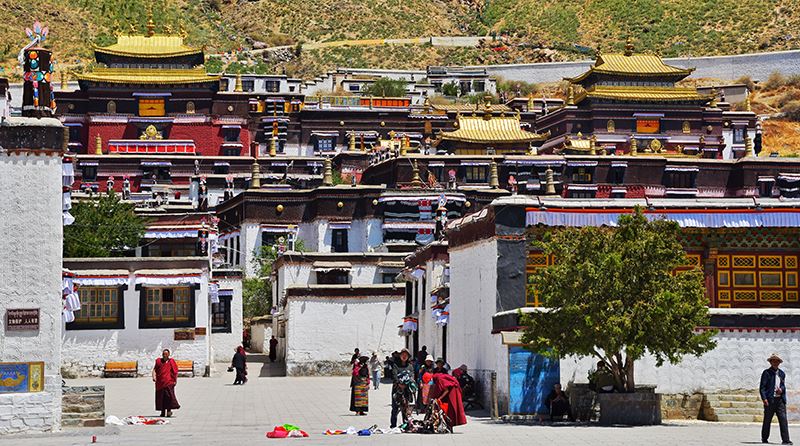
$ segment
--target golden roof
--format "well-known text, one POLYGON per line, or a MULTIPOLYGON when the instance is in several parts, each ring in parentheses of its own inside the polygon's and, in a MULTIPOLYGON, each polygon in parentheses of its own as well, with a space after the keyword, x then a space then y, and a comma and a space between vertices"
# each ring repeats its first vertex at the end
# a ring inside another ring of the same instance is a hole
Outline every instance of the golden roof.
POLYGON ((621 76, 644 77, 671 76, 680 76, 685 77, 692 73, 694 69, 685 69, 665 64, 659 56, 651 54, 603 54, 598 56, 593 66, 586 72, 574 78, 567 79, 574 83, 579 83, 588 77, 593 74, 601 74, 621 76))
POLYGON ((219 81, 220 76, 216 76, 208 75, 203 68, 189 69, 160 69, 138 68, 108 68, 98 67, 89 73, 76 75, 79 80, 112 83, 139 84, 180 84, 219 81))
POLYGON ((455 141, 469 143, 524 143, 544 139, 543 135, 522 130, 520 126, 520 119, 516 116, 457 116, 457 122, 458 126, 457 130, 450 132, 442 132, 439 140, 448 141, 455 141))
POLYGON ((575 139, 567 138, 564 143, 564 146, 572 149, 584 151, 591 151, 591 139, 575 139))
POLYGON ((596 85, 589 88, 576 99, 578 103, 586 97, 630 101, 657 101, 661 102, 670 101, 705 100, 711 100, 711 95, 700 95, 695 88, 674 87, 610 86, 602 86, 596 85))
MULTIPOLYGON (((475 112, 477 113, 486 111, 486 105, 464 104, 433 104, 431 106, 433 110, 448 112, 469 113, 475 112)), ((510 112, 512 109, 506 105, 500 104, 491 104, 489 110, 493 112, 510 112)))
POLYGON ((105 47, 94 47, 95 52, 119 56, 124 56, 146 58, 154 58, 173 57, 197 54, 202 54, 202 50, 186 46, 183 41, 183 37, 176 35, 155 35, 151 36, 141 35, 119 35, 116 43, 105 47))

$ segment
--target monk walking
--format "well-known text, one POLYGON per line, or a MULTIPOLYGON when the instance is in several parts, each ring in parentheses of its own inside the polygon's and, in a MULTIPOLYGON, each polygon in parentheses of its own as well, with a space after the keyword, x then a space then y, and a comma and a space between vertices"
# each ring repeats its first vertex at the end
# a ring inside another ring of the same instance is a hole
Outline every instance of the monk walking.
POLYGON ((157 359, 152 374, 152 378, 155 384, 156 395, 156 410, 160 411, 160 416, 164 417, 166 411, 166 417, 172 417, 172 409, 179 409, 180 407, 175 395, 175 386, 177 381, 178 367, 174 359, 170 358, 170 349, 163 349, 161 358, 157 359))

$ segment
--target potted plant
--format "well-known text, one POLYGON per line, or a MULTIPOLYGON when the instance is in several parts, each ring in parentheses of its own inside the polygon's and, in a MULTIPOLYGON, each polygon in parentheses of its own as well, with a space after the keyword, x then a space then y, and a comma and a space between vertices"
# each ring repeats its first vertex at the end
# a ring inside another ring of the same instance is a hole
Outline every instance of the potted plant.
POLYGON ((532 351, 559 358, 569 355, 594 357, 613 374, 614 392, 598 394, 601 424, 622 424, 639 425, 660 423, 660 397, 652 391, 637 391, 634 369, 635 361, 650 354, 659 366, 666 362, 677 363, 687 354, 699 356, 715 347, 714 331, 697 332, 696 327, 709 325, 709 318, 702 273, 696 268, 687 268, 687 257, 679 239, 680 229, 677 223, 663 219, 648 220, 638 207, 633 214, 621 216, 616 227, 550 228, 532 241, 533 247, 554 259, 550 266, 541 269, 529 279, 532 292, 538 293, 543 310, 522 315, 525 333, 522 340, 532 351))

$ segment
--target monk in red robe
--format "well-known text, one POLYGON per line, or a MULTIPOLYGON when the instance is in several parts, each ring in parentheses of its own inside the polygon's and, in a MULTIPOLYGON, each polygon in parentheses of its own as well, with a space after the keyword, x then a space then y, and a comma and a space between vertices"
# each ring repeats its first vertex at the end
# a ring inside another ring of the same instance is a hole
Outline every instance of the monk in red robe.
POLYGON ((160 411, 160 416, 164 417, 166 411, 166 417, 172 417, 172 409, 179 409, 180 407, 175 395, 175 386, 177 381, 178 371, 178 366, 174 359, 170 358, 170 351, 164 348, 161 358, 157 359, 152 374, 152 378, 155 383, 156 393, 156 410, 160 411))
POLYGON ((434 380, 434 384, 430 391, 430 398, 438 400, 438 402, 447 404, 446 413, 449 419, 451 428, 456 426, 463 425, 467 422, 463 405, 461 388, 456 378, 450 375, 441 373, 437 373, 433 375, 434 380))

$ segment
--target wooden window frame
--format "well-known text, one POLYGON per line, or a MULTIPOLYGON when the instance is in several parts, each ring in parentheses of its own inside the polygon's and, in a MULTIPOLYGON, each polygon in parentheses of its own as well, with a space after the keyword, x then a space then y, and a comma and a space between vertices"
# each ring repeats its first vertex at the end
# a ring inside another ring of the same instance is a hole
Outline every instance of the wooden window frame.
POLYGON ((169 328, 186 328, 195 326, 196 298, 196 293, 200 286, 199 284, 188 284, 190 285, 158 286, 147 286, 137 285, 136 290, 140 292, 139 319, 139 329, 169 328), (189 300, 188 319, 179 321, 149 321, 147 318, 147 288, 158 288, 162 289, 167 288, 189 288, 189 300))
MULTIPOLYGON (((76 320, 65 325, 66 330, 94 330, 117 329, 125 329, 124 294, 128 287, 127 285, 113 287, 97 286, 86 286, 78 288, 78 292, 83 289, 117 289, 117 316, 115 321, 108 321, 96 322, 76 320)), ((82 310, 84 306, 82 302, 82 310)))
POLYGON ((215 313, 213 310, 213 303, 211 309, 211 333, 232 333, 232 327, 231 306, 232 296, 220 296, 218 305, 222 305, 225 322, 222 326, 218 325, 214 325, 214 317, 215 313))

